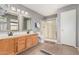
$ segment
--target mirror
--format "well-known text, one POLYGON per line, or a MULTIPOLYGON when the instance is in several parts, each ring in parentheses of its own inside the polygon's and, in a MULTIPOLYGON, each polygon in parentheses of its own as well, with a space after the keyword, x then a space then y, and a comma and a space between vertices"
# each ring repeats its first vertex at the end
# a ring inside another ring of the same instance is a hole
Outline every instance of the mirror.
POLYGON ((6 15, 8 19, 8 30, 11 31, 19 31, 19 25, 18 16, 16 15, 6 14, 6 15))
POLYGON ((27 17, 24 17, 23 20, 23 31, 31 30, 31 19, 27 17))

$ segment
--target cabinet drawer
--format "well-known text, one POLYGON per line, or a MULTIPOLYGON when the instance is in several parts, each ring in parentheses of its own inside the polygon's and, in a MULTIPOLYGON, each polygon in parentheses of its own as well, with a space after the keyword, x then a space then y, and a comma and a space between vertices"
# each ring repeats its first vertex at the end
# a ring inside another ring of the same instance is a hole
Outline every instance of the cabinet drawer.
POLYGON ((26 39, 24 38, 19 38, 18 41, 24 41, 26 39))
POLYGON ((25 48, 25 44, 20 44, 22 45, 18 45, 18 52, 24 50, 25 48))
POLYGON ((27 39, 26 42, 26 48, 28 48, 32 47, 32 39, 27 39))
POLYGON ((20 52, 24 50, 25 48, 25 38, 23 37, 19 37, 17 41, 17 51, 20 52))

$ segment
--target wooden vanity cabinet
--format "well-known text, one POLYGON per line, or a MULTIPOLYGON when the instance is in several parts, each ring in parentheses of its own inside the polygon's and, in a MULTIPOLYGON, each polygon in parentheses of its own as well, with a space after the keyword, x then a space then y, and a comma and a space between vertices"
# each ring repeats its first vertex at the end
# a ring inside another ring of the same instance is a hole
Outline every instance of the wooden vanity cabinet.
POLYGON ((32 41, 31 36, 27 36, 26 39, 26 49, 28 49, 32 47, 32 41))
POLYGON ((14 55, 19 53, 32 47, 36 45, 37 45, 38 41, 37 35, 24 35, 26 36, 21 36, 8 38, 4 39, 0 39, 0 55, 14 55))
POLYGON ((9 40, 9 54, 14 55, 16 52, 16 47, 14 38, 10 39, 9 40))
POLYGON ((6 40, 7 39, 2 40, 4 39, 0 40, 0 55, 8 55, 9 53, 9 40, 8 39, 6 40))
POLYGON ((33 46, 38 44, 38 39, 37 35, 33 35, 31 38, 32 40, 32 44, 33 46))
POLYGON ((26 37, 26 49, 30 48, 36 45, 37 45, 38 41, 37 35, 30 35, 26 37))
POLYGON ((15 46, 14 39, 4 39, 0 40, 0 54, 2 55, 6 55, 15 54, 15 46))
POLYGON ((25 48, 25 36, 20 36, 22 37, 18 37, 16 41, 16 52, 18 53, 24 50, 25 48))

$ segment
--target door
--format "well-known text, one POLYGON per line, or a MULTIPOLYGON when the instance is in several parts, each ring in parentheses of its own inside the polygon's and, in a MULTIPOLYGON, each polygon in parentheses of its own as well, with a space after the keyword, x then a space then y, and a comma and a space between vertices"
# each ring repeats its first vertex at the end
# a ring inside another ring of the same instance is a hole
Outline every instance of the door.
POLYGON ((76 10, 74 10, 76 9, 64 12, 61 13, 61 18, 60 16, 61 20, 60 18, 61 22, 61 29, 60 34, 61 32, 61 36, 60 40, 61 38, 61 43, 64 44, 66 44, 72 46, 76 46, 76 10))
POLYGON ((47 27, 47 21, 45 20, 44 22, 42 19, 41 23, 41 27, 40 31, 42 35, 44 38, 45 39, 47 39, 48 35, 48 34, 47 30, 48 32, 47 27))
POLYGON ((45 40, 52 41, 56 41, 56 19, 53 19, 49 20, 41 21, 41 34, 44 36, 45 40))
POLYGON ((56 40, 56 19, 51 20, 47 21, 47 25, 48 33, 48 39, 52 40, 56 40))

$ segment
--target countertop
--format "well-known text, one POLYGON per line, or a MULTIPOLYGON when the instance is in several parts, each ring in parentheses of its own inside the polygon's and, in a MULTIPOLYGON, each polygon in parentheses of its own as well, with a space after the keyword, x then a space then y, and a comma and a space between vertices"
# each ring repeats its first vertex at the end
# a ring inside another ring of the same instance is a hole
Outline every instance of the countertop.
POLYGON ((29 33, 31 34, 24 33, 20 34, 22 33, 18 34, 14 34, 13 36, 9 36, 5 34, 4 35, 0 35, 0 41, 2 39, 13 38, 19 37, 22 36, 34 35, 37 33, 29 33))

